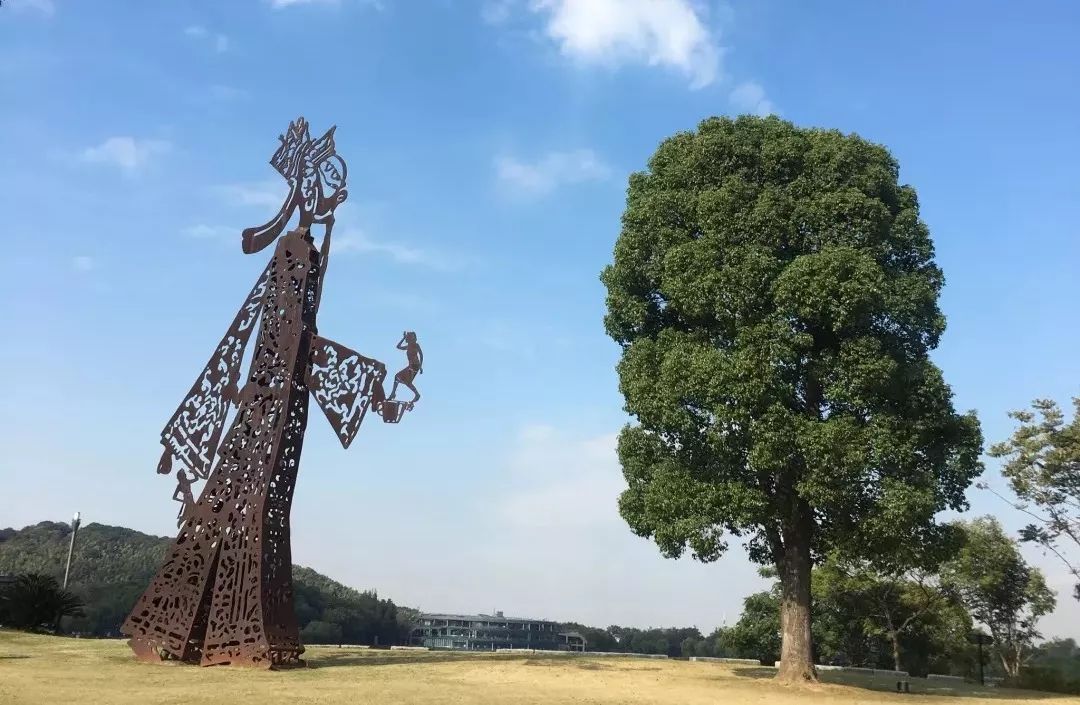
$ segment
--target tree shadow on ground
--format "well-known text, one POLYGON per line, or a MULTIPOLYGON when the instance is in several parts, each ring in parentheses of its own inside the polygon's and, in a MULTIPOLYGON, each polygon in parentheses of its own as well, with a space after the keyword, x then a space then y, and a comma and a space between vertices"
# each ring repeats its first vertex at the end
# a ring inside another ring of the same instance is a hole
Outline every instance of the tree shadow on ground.
POLYGON ((316 669, 322 668, 454 663, 468 661, 488 663, 495 662, 519 662, 527 666, 545 667, 567 665, 584 670, 605 670, 613 668, 610 664, 601 663, 594 659, 561 655, 519 654, 433 652, 413 653, 382 653, 367 651, 351 651, 344 649, 340 652, 329 652, 323 651, 306 659, 306 667, 316 669))
MULTIPOLYGON (((910 694, 943 697, 978 698, 1004 700, 1032 700, 1061 698, 1056 694, 1047 692, 995 687, 986 687, 971 683, 953 684, 916 677, 907 679, 910 686, 910 694)), ((879 677, 835 671, 818 671, 821 684, 848 686, 865 690, 886 693, 896 693, 897 678, 879 677)), ((736 667, 731 672, 738 677, 762 680, 772 680, 776 675, 776 669, 763 667, 736 667)))
POLYGON ((374 666, 447 663, 482 659, 486 661, 503 661, 520 660, 522 656, 516 655, 457 653, 434 653, 391 655, 371 655, 370 651, 361 652, 342 650, 341 654, 324 652, 306 659, 307 667, 316 669, 338 667, 374 666))

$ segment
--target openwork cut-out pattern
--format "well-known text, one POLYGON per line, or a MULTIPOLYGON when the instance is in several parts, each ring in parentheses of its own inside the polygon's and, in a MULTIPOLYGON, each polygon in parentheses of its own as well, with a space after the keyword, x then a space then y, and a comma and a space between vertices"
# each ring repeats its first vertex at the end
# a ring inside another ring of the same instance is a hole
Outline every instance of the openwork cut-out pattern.
MULTIPOLYGON (((334 208, 345 200, 345 165, 334 149, 333 127, 320 140, 311 140, 304 118, 292 123, 271 163, 290 182, 290 193, 278 216, 265 225, 243 231, 243 251, 256 252, 277 239, 274 254, 209 362, 161 434, 164 453, 157 469, 165 474, 178 462, 176 499, 182 502, 179 532, 164 563, 122 626, 136 655, 143 660, 176 659, 204 665, 229 664, 269 668, 299 664, 303 649, 294 610, 290 542, 290 512, 307 420, 310 391, 346 448, 354 439, 369 408, 396 424, 415 404, 387 398, 383 388, 386 366, 316 334, 316 318, 329 250, 334 208), (261 320, 245 384, 238 386, 243 357, 252 329, 261 320), (316 222, 325 226, 321 250, 316 250, 309 227, 316 222), (207 481, 195 502, 187 471, 207 481), (282 236, 281 232, 297 210, 300 226, 282 236), (235 412, 224 439, 222 433, 230 410, 235 412)), ((407 384, 419 396, 412 384, 423 356, 412 333, 407 384)))
POLYGON ((366 413, 372 407, 380 410, 385 399, 383 384, 386 373, 385 364, 364 356, 332 341, 316 336, 311 347, 311 360, 307 384, 314 398, 335 430, 343 447, 347 448, 355 437, 366 413))

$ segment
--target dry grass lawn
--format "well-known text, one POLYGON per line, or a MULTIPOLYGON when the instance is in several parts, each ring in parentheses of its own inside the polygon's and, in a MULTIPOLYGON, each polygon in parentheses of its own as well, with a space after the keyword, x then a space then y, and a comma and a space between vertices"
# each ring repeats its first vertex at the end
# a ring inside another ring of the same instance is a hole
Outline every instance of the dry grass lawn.
POLYGON ((828 682, 809 688, 787 688, 771 682, 772 670, 710 663, 581 656, 518 656, 316 648, 307 651, 309 668, 277 672, 135 663, 123 641, 80 640, 29 635, 0 630, 0 702, 4 705, 74 704, 85 705, 192 705, 217 702, 239 705, 362 703, 368 705, 454 704, 458 705, 519 704, 634 704, 679 705, 750 703, 765 705, 811 705, 875 703, 933 703, 941 705, 976 705, 998 701, 1038 701, 1039 705, 1080 705, 1080 698, 1011 690, 940 686, 914 679, 910 696, 888 692, 896 683, 824 674, 828 682))

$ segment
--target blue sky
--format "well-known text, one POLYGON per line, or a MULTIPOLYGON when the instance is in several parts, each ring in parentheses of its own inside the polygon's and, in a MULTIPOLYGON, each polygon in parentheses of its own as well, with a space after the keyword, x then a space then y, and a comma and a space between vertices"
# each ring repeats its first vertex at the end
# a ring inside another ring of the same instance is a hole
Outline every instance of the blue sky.
MULTIPOLYGON (((613 368, 619 350, 602 332, 603 290, 597 279, 617 237, 627 175, 642 167, 660 140, 711 115, 776 112, 800 125, 840 128, 889 146, 918 193, 948 281, 941 302, 950 324, 936 357, 955 391, 957 408, 978 410, 989 441, 1009 434, 1006 412, 1039 395, 1065 400, 1080 391, 1080 326, 1076 326, 1080 140, 1077 130, 1080 8, 1070 3, 909 3, 646 0, 435 1, 275 0, 128 3, 4 0, 0 13, 0 206, 4 221, 0 362, 8 377, 0 401, 0 527, 82 513, 87 520, 173 534, 171 482, 155 474, 159 433, 264 265, 267 255, 243 256, 238 233, 275 213, 284 186, 267 162, 289 120, 304 114, 318 133, 337 123, 337 148, 349 163, 349 201, 340 209, 319 332, 397 368, 401 330, 417 330, 426 355, 422 405, 398 427, 369 422, 352 448, 343 452, 321 415, 312 414, 294 509, 294 558, 341 580, 425 609, 510 612, 603 624, 715 626, 737 616, 743 598, 762 584, 737 546, 716 565, 665 560, 621 523, 614 502, 623 484, 612 449, 624 417, 613 368)), ((1080 614, 1060 565, 1029 551, 1063 595, 1045 633, 1079 636, 1080 614)), ((999 514, 1011 529, 1022 522, 992 495, 971 489, 973 512, 999 514)))

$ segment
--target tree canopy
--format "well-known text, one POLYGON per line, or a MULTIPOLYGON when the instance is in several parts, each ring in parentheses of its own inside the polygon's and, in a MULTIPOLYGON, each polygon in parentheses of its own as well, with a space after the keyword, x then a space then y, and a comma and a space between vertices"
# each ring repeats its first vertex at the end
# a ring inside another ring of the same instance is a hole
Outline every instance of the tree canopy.
POLYGON ((929 356, 945 328, 937 302, 943 279, 913 188, 898 184, 898 165, 885 148, 837 131, 798 128, 778 118, 712 118, 661 143, 645 171, 632 174, 613 263, 601 274, 607 289, 606 330, 624 349, 617 370, 627 410, 638 420, 620 433, 618 452, 628 486, 618 501, 621 514, 635 533, 654 539, 664 556, 677 557, 688 549, 697 560, 713 561, 727 549, 726 534, 746 539, 752 560, 778 567, 782 586, 783 679, 813 678, 810 643, 810 574, 812 563, 834 548, 874 558, 896 550, 899 542, 934 543, 940 536, 934 516, 944 509, 965 509, 964 491, 980 470, 981 433, 975 415, 954 412, 951 391, 929 356))
POLYGON ((1034 400, 1031 411, 1015 411, 1009 415, 1020 423, 1010 439, 992 446, 989 455, 1006 460, 1002 472, 1020 501, 1018 508, 1034 520, 1021 531, 1021 539, 1039 544, 1054 554, 1066 567, 1075 579, 1074 598, 1080 601, 1080 398, 1074 398, 1074 417, 1066 423, 1064 414, 1056 402, 1046 399, 1034 400))
POLYGON ((1013 540, 1007 536, 998 521, 991 517, 982 517, 963 524, 968 540, 958 553, 944 568, 943 580, 954 589, 975 620, 989 629, 1004 670, 1009 677, 1015 678, 1033 653, 1035 641, 1042 636, 1037 629, 1038 619, 1054 610, 1055 598, 1039 570, 1026 563, 1013 540))

